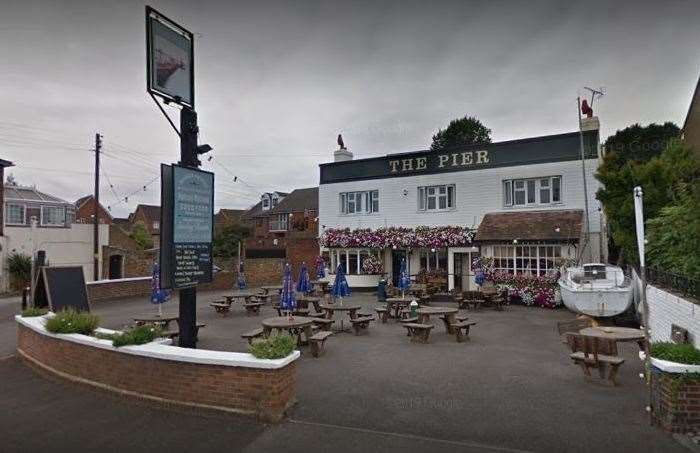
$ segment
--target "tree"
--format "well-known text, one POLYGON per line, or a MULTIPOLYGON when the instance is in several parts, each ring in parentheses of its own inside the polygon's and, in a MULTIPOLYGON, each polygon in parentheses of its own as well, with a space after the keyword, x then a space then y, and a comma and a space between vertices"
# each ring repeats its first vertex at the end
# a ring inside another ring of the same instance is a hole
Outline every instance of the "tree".
POLYGON ((663 125, 651 124, 645 127, 635 124, 617 132, 605 141, 605 155, 595 177, 604 185, 596 193, 597 199, 601 202, 609 224, 611 233, 610 258, 622 264, 627 260, 636 262, 636 237, 634 231, 634 209, 631 194, 635 185, 643 185, 645 192, 645 208, 649 216, 657 214, 661 208, 669 202, 667 172, 655 173, 664 163, 660 162, 647 166, 650 161, 661 154, 672 139, 679 136, 679 128, 669 121, 663 125))
POLYGON ((238 245, 239 241, 242 241, 250 235, 250 229, 244 225, 237 223, 231 223, 224 226, 215 236, 213 242, 213 255, 218 257, 227 258, 231 258, 238 255, 238 245))
POLYGON ((138 245, 144 249, 148 249, 153 247, 153 241, 152 237, 142 222, 138 222, 133 225, 130 236, 138 245))
POLYGON ((28 255, 14 252, 7 257, 7 263, 9 274, 11 275, 14 288, 20 290, 29 285, 31 278, 31 268, 32 264, 31 262, 32 258, 28 255))
POLYGON ((452 120, 446 129, 440 129, 432 138, 431 151, 443 151, 464 146, 485 143, 491 143, 491 130, 485 127, 479 120, 474 117, 466 117, 452 120))

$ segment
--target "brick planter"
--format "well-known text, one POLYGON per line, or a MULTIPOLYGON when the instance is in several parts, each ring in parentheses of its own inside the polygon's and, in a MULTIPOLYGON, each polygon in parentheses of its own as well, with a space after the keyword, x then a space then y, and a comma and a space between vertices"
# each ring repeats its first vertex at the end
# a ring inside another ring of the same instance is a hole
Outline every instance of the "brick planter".
POLYGON ((18 331, 17 355, 30 365, 72 381, 131 397, 198 408, 232 412, 255 416, 264 421, 279 421, 295 400, 296 386, 296 359, 300 356, 298 351, 284 359, 262 360, 245 353, 187 349, 165 344, 151 343, 144 345, 114 348, 110 341, 77 334, 53 334, 45 330, 43 317, 23 318, 17 315, 18 331))
POLYGON ((651 370, 652 394, 652 411, 654 422, 667 431, 677 433, 700 432, 700 374, 671 373, 652 365, 651 370))

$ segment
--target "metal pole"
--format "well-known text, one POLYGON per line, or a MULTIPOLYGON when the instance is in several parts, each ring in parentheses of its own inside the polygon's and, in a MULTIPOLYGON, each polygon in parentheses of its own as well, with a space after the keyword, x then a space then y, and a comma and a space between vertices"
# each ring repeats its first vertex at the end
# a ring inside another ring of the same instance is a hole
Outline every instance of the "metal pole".
MULTIPOLYGON (((196 310, 197 292, 196 287, 192 287, 179 290, 179 347, 196 348, 196 310)), ((180 129, 181 147, 180 164, 186 166, 195 168, 199 168, 199 162, 197 158, 197 138, 198 132, 197 119, 197 115, 195 111, 183 105, 180 115, 180 129)))
POLYGON ((581 113, 581 101, 580 97, 577 97, 578 110, 577 108, 579 126, 579 130, 580 152, 582 168, 583 187, 584 193, 585 219, 586 228, 585 241, 581 251, 581 258, 583 258, 583 254, 589 242, 590 234, 590 228, 589 211, 588 198, 587 183, 585 161, 584 143, 581 113))
POLYGON ((96 132, 95 139, 95 172, 94 199, 93 222, 93 272, 93 280, 99 280, 99 216, 98 218, 99 210, 99 185, 100 163, 100 153, 102 144, 101 139, 102 138, 100 134, 96 132))

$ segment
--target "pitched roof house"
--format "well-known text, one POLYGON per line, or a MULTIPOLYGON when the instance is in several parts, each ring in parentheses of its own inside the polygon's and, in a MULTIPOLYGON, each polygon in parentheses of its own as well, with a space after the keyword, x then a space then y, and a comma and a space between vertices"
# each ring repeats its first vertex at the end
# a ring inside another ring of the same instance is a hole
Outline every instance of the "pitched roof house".
POLYGON ((139 204, 134 212, 128 216, 131 224, 142 223, 146 229, 154 237, 154 241, 156 244, 160 234, 160 206, 152 205, 139 204))
MULTIPOLYGON (((94 195, 89 195, 82 197, 75 202, 75 223, 92 223, 94 214, 95 204, 95 200, 94 195)), ((99 223, 104 224, 112 224, 113 218, 107 209, 105 209, 103 205, 98 203, 98 215, 99 223)))

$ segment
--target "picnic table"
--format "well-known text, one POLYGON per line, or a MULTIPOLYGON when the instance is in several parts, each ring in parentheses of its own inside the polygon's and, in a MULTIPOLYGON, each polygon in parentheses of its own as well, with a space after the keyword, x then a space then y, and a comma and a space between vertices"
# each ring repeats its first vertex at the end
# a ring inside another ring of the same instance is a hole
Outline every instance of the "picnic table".
MULTIPOLYGON (((334 314, 336 311, 343 312, 347 312, 350 319, 356 319, 358 310, 361 309, 361 305, 357 304, 353 304, 343 303, 338 302, 336 303, 325 303, 319 304, 320 308, 324 311, 326 315, 326 319, 332 319, 334 314)), ((349 331, 344 328, 343 320, 341 317, 341 324, 340 331, 343 332, 349 331)))
POLYGON ((243 300, 246 301, 251 297, 255 295, 253 292, 249 291, 235 291, 230 295, 224 296, 227 302, 231 303, 231 302, 243 300))
POLYGON ((264 285, 266 286, 261 286, 260 289, 264 291, 266 295, 273 291, 281 292, 284 286, 280 285, 264 285))
POLYGON ((393 318, 399 318, 399 311, 403 308, 407 307, 414 299, 409 297, 392 297, 386 299, 387 307, 390 314, 394 311, 393 318))
POLYGON ((296 298, 297 305, 301 308, 308 308, 308 305, 311 304, 313 305, 316 312, 320 313, 321 311, 319 303, 322 298, 311 296, 302 296, 296 298))
POLYGON ((297 336, 297 343, 299 346, 308 344, 312 334, 312 327, 314 318, 299 316, 288 317, 288 316, 267 318, 262 321, 263 331, 263 335, 268 338, 272 331, 272 330, 283 331, 287 331, 293 336, 297 336), (302 339, 302 334, 304 335, 305 339, 302 339))
POLYGON ((155 315, 146 315, 142 316, 133 318, 136 326, 147 325, 153 325, 161 327, 164 330, 169 330, 170 323, 174 321, 179 324, 179 316, 173 315, 165 315, 161 316, 155 315))
POLYGON ((644 348, 644 333, 641 329, 609 326, 598 326, 596 327, 589 327, 582 329, 579 333, 580 335, 618 342, 637 342, 637 343, 642 351, 644 348))
POLYGON ((311 280, 310 283, 315 286, 320 286, 322 291, 325 292, 330 284, 330 282, 326 280, 311 280))
POLYGON ((453 334, 454 332, 452 325, 456 323, 456 319, 455 317, 458 312, 458 308, 448 307, 419 307, 417 310, 420 324, 428 324, 431 315, 443 315, 444 317, 443 321, 445 325, 448 334, 453 334))

